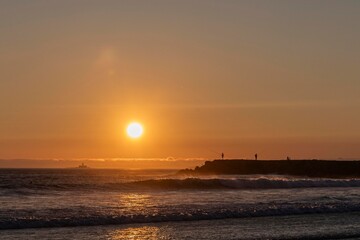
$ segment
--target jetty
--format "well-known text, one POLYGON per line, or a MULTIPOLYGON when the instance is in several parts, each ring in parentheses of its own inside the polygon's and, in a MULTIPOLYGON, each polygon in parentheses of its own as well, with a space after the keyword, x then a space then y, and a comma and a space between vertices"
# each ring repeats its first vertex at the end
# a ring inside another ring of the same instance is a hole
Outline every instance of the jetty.
POLYGON ((209 175, 213 174, 222 175, 250 175, 254 174, 269 175, 286 175, 314 177, 343 178, 343 177, 350 178, 355 178, 360 177, 360 161, 358 160, 351 161, 333 160, 246 160, 230 159, 228 160, 220 160, 206 161, 204 165, 193 169, 188 169, 180 170, 178 174, 197 175, 209 175))

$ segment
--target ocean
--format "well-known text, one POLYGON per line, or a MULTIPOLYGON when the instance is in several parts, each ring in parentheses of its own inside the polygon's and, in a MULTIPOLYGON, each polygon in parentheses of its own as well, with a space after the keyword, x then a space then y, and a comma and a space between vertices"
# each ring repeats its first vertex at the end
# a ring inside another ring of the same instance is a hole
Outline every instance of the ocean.
POLYGON ((360 179, 335 179, 311 178, 271 175, 239 175, 190 177, 177 175, 175 170, 125 170, 93 169, 0 169, 0 239, 360 239, 360 179))

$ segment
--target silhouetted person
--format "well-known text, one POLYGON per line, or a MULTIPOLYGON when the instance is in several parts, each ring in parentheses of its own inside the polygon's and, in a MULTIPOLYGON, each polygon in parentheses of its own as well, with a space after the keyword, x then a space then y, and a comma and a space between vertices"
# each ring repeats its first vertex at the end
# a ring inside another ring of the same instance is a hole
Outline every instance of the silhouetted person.
POLYGON ((258 158, 257 152, 255 155, 255 160, 259 159, 258 158))
POLYGON ((221 154, 222 160, 224 159, 224 153, 221 154))

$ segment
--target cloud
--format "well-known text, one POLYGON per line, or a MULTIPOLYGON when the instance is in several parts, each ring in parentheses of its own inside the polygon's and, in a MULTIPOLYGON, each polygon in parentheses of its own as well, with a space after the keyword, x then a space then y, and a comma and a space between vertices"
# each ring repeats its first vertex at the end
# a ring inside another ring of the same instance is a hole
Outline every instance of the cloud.
POLYGON ((334 107, 346 105, 349 106, 348 102, 343 104, 338 102, 320 101, 284 101, 282 102, 255 102, 251 103, 221 104, 216 103, 200 104, 166 104, 158 105, 158 107, 162 107, 164 108, 169 107, 173 108, 196 109, 239 109, 244 108, 242 109, 257 108, 277 108, 300 107, 334 107))

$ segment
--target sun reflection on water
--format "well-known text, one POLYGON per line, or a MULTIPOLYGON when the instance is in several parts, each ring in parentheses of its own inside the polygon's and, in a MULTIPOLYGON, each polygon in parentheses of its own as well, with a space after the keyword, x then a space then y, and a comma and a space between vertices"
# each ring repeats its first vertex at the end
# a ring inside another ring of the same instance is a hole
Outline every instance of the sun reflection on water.
POLYGON ((128 194, 122 194, 118 197, 120 197, 119 202, 121 205, 129 209, 136 210, 144 210, 145 208, 145 206, 147 206, 151 205, 150 201, 150 197, 148 194, 130 193, 128 194))
POLYGON ((107 239, 118 240, 133 240, 154 239, 165 239, 160 236, 160 230, 158 227, 150 226, 146 226, 142 227, 131 227, 119 230, 115 230, 115 231, 109 234, 109 238, 107 239))

